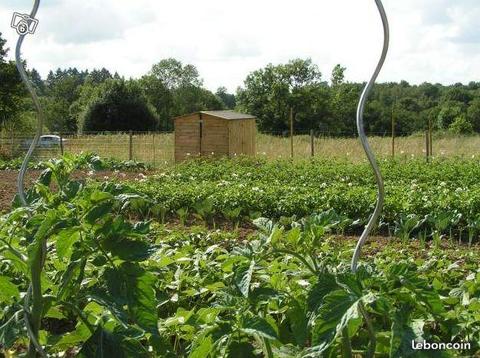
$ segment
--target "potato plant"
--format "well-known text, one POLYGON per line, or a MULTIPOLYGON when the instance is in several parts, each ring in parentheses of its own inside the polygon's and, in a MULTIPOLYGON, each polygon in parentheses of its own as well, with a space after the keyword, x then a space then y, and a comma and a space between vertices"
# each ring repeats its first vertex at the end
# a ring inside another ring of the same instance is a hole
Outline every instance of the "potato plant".
MULTIPOLYGON (((369 167, 366 163, 361 165, 330 160, 318 160, 297 162, 239 158, 241 159, 213 161, 205 160, 192 161, 164 170, 142 182, 129 183, 130 189, 141 193, 161 204, 166 216, 172 218, 181 216, 176 212, 197 214, 202 203, 208 203, 208 217, 225 217, 233 223, 242 220, 246 223, 260 215, 277 219, 300 218, 332 209, 351 220, 352 224, 343 228, 354 235, 366 221, 373 210, 377 190, 369 167), (238 219, 229 218, 231 210, 240 210, 234 214, 238 219)), ((402 236, 417 237, 425 235, 430 239, 449 237, 465 242, 476 241, 480 232, 477 223, 480 210, 480 166, 478 160, 461 160, 447 159, 427 164, 423 161, 413 161, 387 160, 380 163, 384 174, 387 198, 381 221, 380 233, 386 235, 397 233, 402 236)), ((201 218, 205 214, 201 209, 201 218)))
MULTIPOLYGON (((74 181, 68 176, 79 164, 74 157, 49 163, 38 182, 28 194, 30 208, 17 208, 0 219, 0 347, 4 356, 23 354, 34 358, 39 352, 47 356, 114 357, 374 357, 449 357, 472 356, 480 353, 480 276, 476 249, 455 248, 425 244, 425 250, 406 240, 369 247, 374 254, 366 253, 357 274, 350 273, 349 265, 354 242, 334 235, 356 224, 347 216, 330 210, 298 219, 293 217, 276 220, 261 218, 254 221, 256 232, 240 240, 237 233, 198 227, 170 226, 147 220, 162 203, 120 184, 74 181), (453 351, 412 351, 412 340, 432 342, 470 342, 469 348, 453 351)), ((196 214, 209 225, 214 206, 196 196, 196 214)), ((399 223, 403 237, 415 231, 414 217, 402 217, 399 223)), ((442 215, 434 230, 443 230, 446 221, 442 215)), ((96 161, 82 160, 81 164, 94 168, 96 161)))

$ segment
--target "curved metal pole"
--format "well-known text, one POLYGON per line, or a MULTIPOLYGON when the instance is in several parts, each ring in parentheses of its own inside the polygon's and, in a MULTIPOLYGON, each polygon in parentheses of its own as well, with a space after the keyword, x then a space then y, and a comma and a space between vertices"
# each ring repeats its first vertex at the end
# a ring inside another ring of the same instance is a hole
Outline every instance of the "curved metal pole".
MULTIPOLYGON (((37 129, 36 134, 24 159, 17 180, 17 189, 20 200, 23 206, 28 206, 25 194, 24 184, 24 180, 26 172, 27 171, 29 162, 42 134, 44 119, 44 115, 35 90, 28 77, 21 58, 21 48, 26 35, 20 35, 17 43, 15 56, 17 69, 24 83, 32 97, 37 113, 37 129)), ((35 0, 30 16, 31 18, 35 18, 40 4, 40 0, 35 0)))
MULTIPOLYGON (((16 47, 15 57, 17 69, 20 75, 22 80, 32 97, 33 102, 37 112, 37 129, 36 134, 31 144, 22 164, 17 180, 17 189, 20 200, 23 206, 28 206, 25 194, 24 181, 29 162, 42 134, 44 119, 44 115, 36 92, 28 77, 27 73, 21 58, 21 48, 26 34, 24 34, 19 36, 16 47)), ((30 347, 27 356, 32 356, 36 355, 35 350, 41 357, 47 357, 47 355, 40 344, 36 335, 32 328, 31 320, 31 313, 29 307, 29 301, 32 294, 32 284, 30 284, 24 299, 24 320, 27 330, 27 334, 30 339, 30 347), (31 346, 33 346, 35 351, 31 350, 31 346)), ((35 0, 30 16, 31 18, 35 18, 40 5, 40 0, 35 0)), ((45 256, 46 248, 44 244, 42 249, 43 263, 45 260, 45 256)))
POLYGON ((356 273, 362 249, 371 231, 376 224, 382 211, 385 197, 384 184, 382 176, 374 155, 370 146, 364 130, 364 118, 363 120, 366 102, 376 80, 384 64, 388 52, 389 46, 390 33, 388 19, 383 5, 381 0, 375 0, 378 9, 382 20, 384 32, 384 41, 382 54, 375 71, 372 77, 366 86, 361 96, 357 111, 357 127, 361 143, 364 149, 371 166, 374 172, 378 188, 378 197, 376 207, 373 214, 363 232, 359 240, 354 253, 351 264, 351 271, 356 273))

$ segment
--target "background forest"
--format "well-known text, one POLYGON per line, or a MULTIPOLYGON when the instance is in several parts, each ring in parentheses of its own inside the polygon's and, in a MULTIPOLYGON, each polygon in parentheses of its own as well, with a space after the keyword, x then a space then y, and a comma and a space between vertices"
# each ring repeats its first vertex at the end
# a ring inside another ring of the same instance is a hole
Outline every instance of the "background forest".
MULTIPOLYGON (((249 74, 235 94, 229 93, 225 87, 221 87, 214 93, 204 87, 202 79, 196 67, 171 58, 158 61, 147 74, 137 79, 127 79, 120 74, 105 69, 81 70, 74 68, 52 70, 46 78, 42 78, 37 70, 30 68, 29 75, 41 98, 46 118, 45 126, 47 131, 68 133, 102 131, 171 131, 173 126, 172 117, 200 110, 234 109, 258 116, 258 127, 263 133, 282 134, 288 131, 288 118, 291 107, 295 115, 295 131, 299 133, 313 130, 333 136, 351 136, 355 131, 354 123, 357 102, 364 84, 346 81, 346 69, 338 64, 328 76, 324 76, 310 59, 294 59, 285 64, 268 65, 249 74)), ((467 85, 460 83, 448 85, 425 83, 416 86, 403 81, 399 83, 385 83, 376 85, 367 107, 365 118, 368 133, 380 135, 391 133, 394 117, 397 135, 409 135, 427 128, 429 124, 435 129, 460 134, 480 132, 480 82, 471 82, 467 85)), ((34 114, 31 102, 20 81, 14 62, 7 60, 8 46, 0 35, 0 125, 3 130, 26 132, 34 129, 34 114)))

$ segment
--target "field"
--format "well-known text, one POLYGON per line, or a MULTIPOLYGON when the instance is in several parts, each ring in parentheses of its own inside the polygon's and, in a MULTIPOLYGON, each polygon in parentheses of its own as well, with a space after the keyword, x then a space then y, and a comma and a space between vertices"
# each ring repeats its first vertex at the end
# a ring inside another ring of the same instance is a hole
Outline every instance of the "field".
MULTIPOLYGON (((430 164, 419 158, 383 159, 380 164, 385 176, 387 200, 378 230, 365 248, 358 274, 350 274, 349 265, 357 236, 374 208, 376 192, 370 168, 361 160, 322 159, 289 161, 270 158, 192 161, 175 166, 163 166, 155 171, 138 163, 125 163, 84 155, 36 165, 40 177, 29 193, 30 208, 11 207, 0 220, 0 346, 5 356, 34 350, 36 343, 51 356, 108 357, 434 357, 474 356, 480 353, 480 276, 479 272, 480 196, 480 164, 477 159, 437 158, 430 164), (414 352, 411 341, 456 344, 452 350, 414 352)), ((3 169, 15 170, 19 163, 3 163, 3 169)))
MULTIPOLYGON (((130 136, 126 134, 93 134, 84 136, 70 135, 63 135, 66 140, 64 151, 69 153, 78 154, 85 152, 94 152, 104 157, 126 160, 130 159, 130 136)), ((174 158, 174 139, 172 133, 138 133, 132 135, 131 153, 133 159, 149 163, 157 167, 172 163, 174 158)), ((357 138, 352 137, 336 138, 320 135, 314 138, 314 156, 321 159, 346 159, 355 163, 364 161, 364 153, 357 138)), ((443 158, 448 157, 470 158, 480 155, 480 135, 462 136, 436 134, 433 139, 433 157, 443 158)), ((258 134, 256 142, 257 157, 272 159, 287 159, 291 156, 290 138, 265 134, 258 134)), ((395 138, 395 155, 397 159, 425 158, 426 152, 425 135, 420 135, 395 138)), ((294 135, 294 157, 301 160, 311 157, 311 140, 310 135, 294 135)), ((372 136, 370 140, 373 148, 380 158, 387 158, 392 156, 392 140, 387 136, 372 136)), ((21 154, 23 150, 20 145, 29 138, 26 136, 11 138, 7 136, 0 136, 0 152, 21 154)), ((40 157, 48 158, 60 155, 60 149, 56 149, 38 152, 40 157)))

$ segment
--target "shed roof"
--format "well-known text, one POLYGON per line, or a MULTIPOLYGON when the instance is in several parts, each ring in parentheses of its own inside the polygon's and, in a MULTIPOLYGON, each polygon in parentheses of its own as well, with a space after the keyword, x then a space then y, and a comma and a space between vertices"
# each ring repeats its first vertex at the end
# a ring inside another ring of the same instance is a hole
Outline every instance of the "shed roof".
MULTIPOLYGON (((242 113, 236 112, 232 110, 221 110, 217 111, 202 111, 194 113, 195 114, 204 114, 223 119, 230 120, 254 119, 256 119, 256 117, 251 115, 242 113)), ((175 118, 181 118, 192 115, 190 114, 188 115, 180 116, 175 118)))
POLYGON ((230 110, 226 110, 228 111, 222 110, 224 111, 201 111, 200 113, 208 115, 225 119, 229 120, 250 119, 255 119, 256 117, 251 115, 237 112, 230 110))

